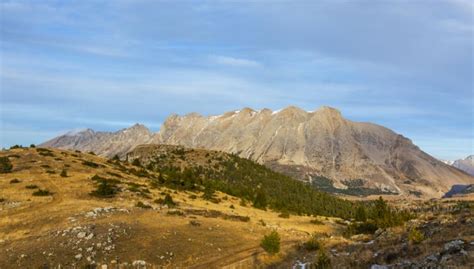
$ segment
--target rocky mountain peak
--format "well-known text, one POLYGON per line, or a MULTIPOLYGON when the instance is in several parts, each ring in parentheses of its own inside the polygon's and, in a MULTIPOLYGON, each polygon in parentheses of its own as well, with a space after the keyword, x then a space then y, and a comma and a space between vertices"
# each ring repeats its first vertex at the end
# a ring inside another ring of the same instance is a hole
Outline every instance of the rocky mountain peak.
POLYGON ((330 119, 337 120, 343 119, 343 117, 340 111, 337 109, 327 106, 321 106, 321 107, 314 111, 313 113, 318 115, 322 117, 325 117, 330 119))
POLYGON ((118 132, 122 133, 127 134, 129 133, 141 135, 151 135, 152 133, 145 125, 137 123, 130 127, 122 129, 122 130, 118 132))
POLYGON ((93 135, 95 134, 94 130, 90 129, 91 128, 88 128, 84 129, 78 129, 72 130, 64 134, 66 136, 80 136, 89 135, 93 135))

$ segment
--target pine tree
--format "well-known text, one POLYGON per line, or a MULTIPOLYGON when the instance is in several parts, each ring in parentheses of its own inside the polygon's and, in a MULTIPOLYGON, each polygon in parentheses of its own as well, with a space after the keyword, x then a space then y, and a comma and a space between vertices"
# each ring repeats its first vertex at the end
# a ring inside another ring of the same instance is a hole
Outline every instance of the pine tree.
POLYGON ((264 192, 260 190, 261 191, 258 191, 253 203, 253 207, 261 209, 266 210, 267 204, 267 198, 264 192))
POLYGON ((367 212, 364 206, 362 205, 360 205, 357 209, 355 214, 355 218, 357 221, 361 221, 363 222, 367 220, 367 212))

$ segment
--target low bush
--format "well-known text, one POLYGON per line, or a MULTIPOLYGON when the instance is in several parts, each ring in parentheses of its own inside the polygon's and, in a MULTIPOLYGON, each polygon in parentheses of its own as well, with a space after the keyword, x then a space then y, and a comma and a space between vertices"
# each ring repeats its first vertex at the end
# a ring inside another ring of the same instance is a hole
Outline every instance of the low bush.
POLYGON ((65 169, 63 169, 60 174, 61 177, 68 177, 67 170, 65 169))
POLYGON ((353 223, 349 225, 346 231, 346 235, 351 236, 349 235, 360 234, 373 234, 379 227, 374 222, 369 220, 370 221, 363 222, 359 222, 353 223))
POLYGON ((26 185, 25 188, 28 189, 37 189, 38 187, 39 186, 35 185, 31 184, 33 185, 26 185))
POLYGON ((155 200, 155 202, 164 205, 166 205, 171 208, 171 207, 175 207, 177 204, 178 203, 174 202, 170 194, 166 194, 164 199, 160 198, 160 199, 155 200))
POLYGON ((0 157, 0 173, 8 173, 12 171, 13 166, 11 162, 8 157, 0 157))
POLYGON ((118 192, 118 189, 116 185, 112 181, 105 179, 99 179, 97 184, 96 190, 92 191, 90 194, 97 197, 104 198, 111 198, 115 196, 118 192))
POLYGON ((11 180, 10 179, 10 184, 14 184, 22 182, 18 179, 16 178, 11 180))
POLYGON ((261 242, 260 246, 268 253, 271 255, 277 254, 280 250, 280 237, 278 233, 279 232, 273 231, 269 234, 264 236, 264 237, 261 242))
POLYGON ((82 163, 83 165, 88 166, 92 168, 96 168, 100 167, 100 165, 96 163, 91 161, 83 160, 82 163))
POLYGON ((320 249, 315 259, 314 263, 313 263, 311 268, 320 269, 331 269, 331 261, 326 252, 324 249, 320 249))
POLYGON ((31 195, 36 196, 48 196, 53 194, 48 190, 46 189, 38 189, 37 191, 33 192, 33 194, 31 195))
POLYGON ((412 228, 414 229, 411 229, 408 235, 408 239, 411 243, 415 244, 419 244, 420 243, 425 239, 424 234, 417 229, 416 228, 412 228))
POLYGON ((312 235, 310 239, 303 244, 303 246, 306 250, 311 251, 319 250, 321 248, 321 244, 316 235, 312 235))
POLYGON ((37 151, 39 155, 47 157, 53 157, 55 156, 51 150, 44 148, 36 148, 36 152, 37 151))

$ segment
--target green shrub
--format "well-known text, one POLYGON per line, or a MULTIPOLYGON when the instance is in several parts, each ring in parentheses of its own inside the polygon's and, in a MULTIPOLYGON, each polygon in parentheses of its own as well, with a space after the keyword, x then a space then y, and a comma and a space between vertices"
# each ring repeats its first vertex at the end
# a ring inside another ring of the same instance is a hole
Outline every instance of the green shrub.
POLYGON ((118 192, 118 188, 116 186, 112 181, 104 179, 99 179, 98 182, 96 189, 90 193, 93 197, 94 196, 102 198, 111 198, 115 196, 118 192))
POLYGON ((8 157, 0 157, 0 173, 8 173, 12 171, 13 165, 12 166, 11 162, 8 157))
POLYGON ((4 198, 0 198, 0 203, 4 202, 5 201, 7 200, 4 198))
POLYGON ((68 177, 67 170, 65 169, 63 169, 60 174, 61 177, 68 177))
POLYGON ((31 184, 33 185, 26 185, 25 188, 30 189, 37 189, 38 187, 39 186, 35 185, 31 184))
POLYGON ((168 206, 169 207, 173 207, 177 205, 176 202, 174 202, 171 195, 170 194, 166 194, 166 195, 163 201, 163 204, 168 206))
POLYGON ((206 187, 202 196, 203 199, 210 201, 217 204, 218 203, 220 202, 220 198, 219 200, 215 195, 215 192, 213 188, 209 187, 206 187))
POLYGON ((97 168, 101 166, 100 165, 94 162, 85 160, 82 163, 83 165, 88 166, 93 168, 97 168))
POLYGON ((36 147, 35 144, 30 144, 30 148, 35 148, 36 147))
POLYGON ((309 251, 313 251, 317 250, 321 248, 321 244, 318 239, 316 235, 312 235, 310 239, 303 244, 304 248, 309 251))
POLYGON ((39 155, 47 157, 49 156, 50 157, 54 157, 54 155, 52 151, 48 149, 44 148, 36 148, 36 152, 37 151, 39 155))
POLYGON ((365 207, 363 206, 359 206, 356 211, 355 215, 355 219, 358 221, 362 221, 363 222, 367 220, 367 212, 365 207))
POLYGON ((53 194, 48 190, 46 189, 38 189, 37 191, 33 192, 33 194, 31 195, 36 196, 48 196, 53 194))
POLYGON ((280 237, 278 233, 279 232, 273 231, 269 234, 264 236, 264 237, 261 242, 260 246, 268 253, 271 255, 273 255, 279 252, 280 250, 280 237))
POLYGON ((135 159, 132 161, 132 165, 139 167, 141 167, 141 164, 139 159, 135 159))
POLYGON ((331 265, 331 261, 329 257, 327 255, 325 250, 324 249, 320 249, 316 257, 312 268, 319 269, 328 269, 332 268, 331 265))
POLYGON ((229 208, 231 209, 235 209, 234 205, 231 204, 229 208))
POLYGON ((266 210, 267 204, 267 199, 266 194, 262 191, 258 191, 255 198, 253 202, 253 206, 256 208, 266 210))
POLYGON ((363 234, 373 234, 379 227, 374 222, 369 220, 370 221, 363 222, 359 222, 353 223, 349 225, 346 231, 346 235, 363 234))
POLYGON ((416 228, 412 228, 414 229, 411 229, 408 235, 408 240, 414 244, 418 244, 422 242, 425 239, 424 234, 417 229, 416 228))
POLYGON ((14 184, 22 182, 18 179, 16 178, 11 180, 10 179, 10 184, 14 184))

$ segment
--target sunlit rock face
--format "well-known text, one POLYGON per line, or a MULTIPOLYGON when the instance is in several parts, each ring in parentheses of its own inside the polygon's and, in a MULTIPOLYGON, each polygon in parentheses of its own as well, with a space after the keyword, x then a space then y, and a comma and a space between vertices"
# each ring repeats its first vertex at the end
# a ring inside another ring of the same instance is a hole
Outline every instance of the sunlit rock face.
POLYGON ((180 116, 176 114, 169 116, 158 133, 152 133, 141 124, 114 133, 94 132, 90 130, 62 136, 46 142, 41 146, 46 146, 94 152, 101 155, 111 157, 116 154, 123 156, 139 144, 167 144, 224 151, 254 160, 275 170, 286 173, 302 180, 312 181, 317 176, 323 176, 331 179, 334 187, 342 189, 353 187, 376 189, 389 193, 430 197, 440 197, 450 189, 452 185, 474 183, 474 177, 441 162, 422 151, 408 139, 384 127, 370 123, 355 122, 345 119, 337 109, 325 107, 310 112, 292 106, 276 111, 265 109, 257 111, 249 108, 228 112, 221 115, 205 116, 195 113, 180 116))

